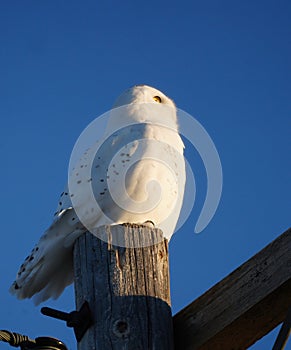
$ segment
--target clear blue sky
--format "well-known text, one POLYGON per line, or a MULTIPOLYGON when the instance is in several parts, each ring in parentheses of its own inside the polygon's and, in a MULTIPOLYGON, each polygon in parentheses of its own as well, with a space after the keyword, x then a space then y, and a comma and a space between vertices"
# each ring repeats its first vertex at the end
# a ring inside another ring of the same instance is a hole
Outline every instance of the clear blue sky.
MULTIPOLYGON (((170 244, 172 305, 174 314, 290 227, 290 37, 291 1, 157 1, 133 2, 56 0, 44 1, 1 1, 0 16, 0 95, 1 137, 0 141, 1 167, 1 230, 2 234, 0 274, 1 328, 17 331, 32 336, 50 335, 62 339, 71 349, 75 349, 73 334, 63 323, 43 317, 31 301, 16 301, 7 291, 20 264, 50 222, 60 193, 66 181, 68 161, 74 142, 87 124, 97 116, 109 109, 117 96, 125 89, 135 84, 149 84, 161 90, 174 99, 178 107, 188 112, 201 122, 213 139, 220 155, 224 177, 222 200, 214 218, 206 229, 198 235, 193 233, 193 228, 199 214, 205 193, 203 168, 199 159, 190 159, 197 175, 197 201, 192 214, 183 228, 175 235, 170 244)), ((67 311, 74 310, 73 288, 69 287, 58 301, 44 304, 67 311)), ((278 329, 251 348, 255 350, 271 349, 278 329)), ((2 343, 0 349, 9 349, 8 345, 2 343)))

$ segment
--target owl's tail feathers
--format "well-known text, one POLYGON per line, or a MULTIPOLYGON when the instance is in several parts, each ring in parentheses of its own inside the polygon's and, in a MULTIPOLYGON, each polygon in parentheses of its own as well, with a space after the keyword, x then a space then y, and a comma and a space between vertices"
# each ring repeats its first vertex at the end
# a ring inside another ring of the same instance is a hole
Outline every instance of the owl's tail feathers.
POLYGON ((65 266, 60 269, 61 270, 56 273, 52 279, 50 279, 45 288, 44 288, 33 296, 33 301, 35 305, 39 305, 42 302, 50 298, 55 299, 57 299, 62 293, 65 288, 73 282, 73 270, 72 266, 65 265, 65 266))
POLYGON ((26 275, 16 279, 10 287, 9 292, 14 295, 19 299, 33 298, 33 300, 36 305, 50 298, 57 299, 66 287, 73 282, 73 274, 72 259, 71 252, 65 256, 63 254, 61 261, 59 260, 59 256, 55 257, 58 263, 53 265, 51 259, 45 259, 45 257, 38 262, 35 266, 31 267, 26 275))
POLYGON ((76 218, 75 210, 69 209, 62 213, 58 218, 44 234, 40 239, 38 243, 33 249, 31 253, 20 267, 15 281, 10 288, 10 293, 16 296, 18 299, 33 298, 36 305, 50 298, 56 299, 68 285, 73 282, 73 246, 74 242, 85 230, 76 218))

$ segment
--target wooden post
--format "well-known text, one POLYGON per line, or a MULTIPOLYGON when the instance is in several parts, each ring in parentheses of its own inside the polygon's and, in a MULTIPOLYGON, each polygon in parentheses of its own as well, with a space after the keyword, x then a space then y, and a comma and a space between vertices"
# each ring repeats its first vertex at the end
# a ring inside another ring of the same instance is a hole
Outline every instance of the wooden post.
POLYGON ((84 301, 88 301, 92 313, 94 324, 88 330, 78 345, 78 350, 120 350, 124 349, 133 350, 152 349, 173 350, 173 342, 172 319, 170 304, 169 270, 168 261, 168 249, 167 240, 162 237, 162 231, 148 227, 133 225, 100 226, 97 231, 98 237, 103 236, 107 241, 100 240, 88 232, 80 237, 76 242, 74 248, 74 265, 76 306, 78 310, 84 301), (154 245, 139 248, 141 238, 149 241, 154 238, 159 242, 154 245), (112 244, 112 237, 123 237, 126 247, 122 247, 112 244), (126 248, 133 245, 137 248, 126 248))
POLYGON ((175 345, 176 349, 196 350, 246 349, 278 325, 283 322, 291 305, 291 228, 284 233, 214 286, 174 316, 174 325, 175 345))

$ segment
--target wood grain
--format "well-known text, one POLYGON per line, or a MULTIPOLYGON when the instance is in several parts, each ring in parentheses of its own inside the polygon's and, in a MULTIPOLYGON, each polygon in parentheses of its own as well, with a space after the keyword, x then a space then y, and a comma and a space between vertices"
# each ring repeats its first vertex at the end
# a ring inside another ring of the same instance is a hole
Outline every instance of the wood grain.
POLYGON ((288 309, 291 304, 291 229, 288 230, 250 259, 213 287, 174 316, 174 327, 175 349, 193 350, 198 349, 224 350, 233 349, 246 349, 278 325, 285 319, 288 309))
POLYGON ((88 301, 94 318, 94 323, 77 346, 79 350, 94 349, 98 350, 123 349, 162 349, 173 350, 172 314, 171 316, 168 256, 168 248, 167 241, 162 237, 162 231, 141 226, 117 226, 104 226, 98 229, 98 235, 104 237, 110 242, 113 235, 124 235, 125 241, 129 239, 138 239, 134 244, 138 245, 141 235, 147 239, 153 235, 158 243, 154 245, 146 247, 129 248, 116 246, 101 240, 88 233, 80 237, 75 244, 74 253, 75 286, 76 304, 78 310, 84 301, 88 301))

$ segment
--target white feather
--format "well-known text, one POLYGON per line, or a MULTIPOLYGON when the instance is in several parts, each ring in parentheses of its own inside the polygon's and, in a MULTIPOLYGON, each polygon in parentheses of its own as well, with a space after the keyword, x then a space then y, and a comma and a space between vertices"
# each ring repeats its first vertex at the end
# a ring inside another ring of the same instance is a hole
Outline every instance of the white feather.
POLYGON ((10 292, 20 299, 35 297, 34 302, 39 303, 49 298, 57 298, 68 284, 73 282, 72 252, 74 241, 92 225, 96 227, 106 224, 136 223, 151 222, 163 230, 165 237, 170 238, 174 231, 182 204, 185 181, 185 165, 183 157, 184 145, 178 133, 176 110, 173 101, 156 89, 143 85, 139 85, 128 90, 120 96, 117 100, 108 123, 106 132, 101 143, 103 148, 98 150, 99 157, 95 156, 96 147, 100 142, 87 151, 76 165, 69 178, 70 189, 66 188, 61 195, 52 225, 43 235, 35 247, 20 268, 15 281, 10 288, 10 292), (143 203, 152 204, 148 202, 160 191, 165 191, 161 201, 154 207, 146 212, 137 210, 143 203), (126 175, 126 191, 122 192, 123 179, 122 174, 125 161, 130 167, 126 175), (112 200, 115 196, 122 205, 115 205, 112 200), (155 95, 159 97, 161 102, 158 106, 154 99, 155 95), (120 146, 125 146, 126 152, 118 153, 120 146), (89 206, 96 199, 100 207, 89 206), (94 187, 94 195, 98 198, 93 198, 90 181, 94 187), (172 210, 171 216, 166 221, 165 216, 172 210), (169 164, 170 170, 165 168, 164 163, 169 164), (157 107, 153 112, 153 102, 157 107), (91 167, 94 171, 91 175, 91 167), (86 221, 86 227, 82 224, 86 221))

